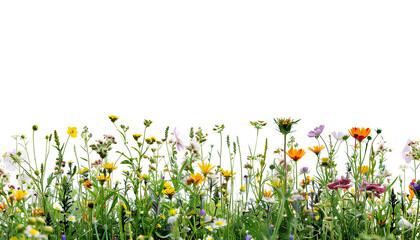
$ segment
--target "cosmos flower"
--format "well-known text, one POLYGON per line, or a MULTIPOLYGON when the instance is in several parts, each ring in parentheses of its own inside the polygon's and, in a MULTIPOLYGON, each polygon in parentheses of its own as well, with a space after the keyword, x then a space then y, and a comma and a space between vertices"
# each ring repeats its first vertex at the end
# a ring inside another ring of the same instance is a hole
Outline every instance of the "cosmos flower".
POLYGON ((335 132, 335 131, 331 133, 333 137, 337 140, 343 140, 344 134, 343 132, 335 132))
POLYGON ((308 136, 309 137, 318 137, 323 132, 325 125, 319 125, 321 126, 317 127, 313 130, 309 131, 308 136))

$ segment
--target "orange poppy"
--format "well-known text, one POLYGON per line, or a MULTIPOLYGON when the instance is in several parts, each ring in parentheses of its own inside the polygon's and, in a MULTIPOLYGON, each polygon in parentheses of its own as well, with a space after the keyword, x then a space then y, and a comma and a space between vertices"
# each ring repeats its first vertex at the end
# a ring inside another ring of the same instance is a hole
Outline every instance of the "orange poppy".
POLYGON ((371 133, 371 129, 369 128, 361 128, 353 127, 352 129, 348 130, 351 135, 360 142, 365 138, 371 133))
POLYGON ((303 155, 307 152, 302 149, 296 150, 298 149, 289 149, 289 152, 288 150, 287 155, 295 161, 297 161, 303 157, 303 155))

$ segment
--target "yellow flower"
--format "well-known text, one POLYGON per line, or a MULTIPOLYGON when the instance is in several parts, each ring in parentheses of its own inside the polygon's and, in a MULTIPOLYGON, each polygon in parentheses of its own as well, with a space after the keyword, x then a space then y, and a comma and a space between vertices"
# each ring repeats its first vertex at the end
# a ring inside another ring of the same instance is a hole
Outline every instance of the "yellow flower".
POLYGON ((159 222, 156 226, 156 227, 161 228, 161 224, 160 226, 159 222))
POLYGON ((216 207, 221 207, 221 204, 219 202, 217 205, 216 203, 216 207))
POLYGON ((82 174, 88 171, 88 168, 84 168, 80 170, 79 169, 79 174, 82 174))
POLYGON ((191 173, 191 177, 195 185, 196 183, 196 185, 202 183, 204 181, 204 177, 199 173, 195 174, 196 175, 192 174, 191 173))
POLYGON ((26 191, 20 190, 13 190, 13 195, 18 201, 25 197, 28 193, 26 191))
POLYGON ((169 212, 170 215, 173 216, 177 214, 176 210, 174 209, 170 209, 169 212))
POLYGON ((216 167, 216 166, 213 165, 209 163, 204 163, 204 161, 202 161, 201 165, 199 161, 198 164, 201 170, 205 177, 206 176, 210 173, 210 171, 216 167))
POLYGON ((366 166, 362 166, 361 169, 359 166, 358 170, 363 174, 364 174, 369 171, 369 166, 365 165, 366 166))
POLYGON ((241 185, 240 190, 241 192, 245 192, 246 190, 245 185, 241 185))
POLYGON ((171 188, 167 188, 162 191, 162 193, 163 193, 169 197, 171 199, 175 193, 175 188, 169 187, 171 188))
POLYGON ((109 173, 113 171, 114 170, 115 170, 119 167, 114 166, 114 163, 110 163, 108 162, 105 164, 101 166, 109 172, 109 173))
POLYGON ((143 135, 141 134, 133 134, 133 138, 137 141, 138 141, 138 139, 143 135))
POLYGON ((163 185, 164 189, 171 188, 172 188, 171 184, 169 182, 165 181, 164 183, 164 187, 163 185))
POLYGON ((72 138, 76 138, 77 136, 77 128, 75 127, 68 127, 68 131, 67 132, 72 138))
POLYGON ((221 171, 221 175, 227 180, 231 177, 236 174, 236 172, 232 174, 232 172, 228 170, 224 170, 222 169, 221 171))
POLYGON ((118 120, 118 117, 114 115, 110 115, 108 116, 109 118, 113 123, 118 120))
POLYGON ((105 181, 109 181, 110 179, 110 177, 108 176, 105 177, 103 174, 99 176, 97 176, 97 178, 100 182, 102 186, 105 182, 105 181))

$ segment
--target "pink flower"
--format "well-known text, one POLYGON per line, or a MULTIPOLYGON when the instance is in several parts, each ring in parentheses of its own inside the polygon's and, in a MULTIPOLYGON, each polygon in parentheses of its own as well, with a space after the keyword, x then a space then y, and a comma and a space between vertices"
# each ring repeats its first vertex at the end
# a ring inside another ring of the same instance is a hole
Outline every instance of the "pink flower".
POLYGON ((410 153, 410 149, 411 151, 410 144, 413 142, 410 140, 408 140, 406 145, 404 147, 402 152, 402 156, 406 163, 409 164, 413 160, 413 156, 410 153))
POLYGON ((185 145, 183 141, 183 137, 184 138, 182 134, 178 131, 176 127, 175 127, 173 132, 175 137, 176 145, 178 151, 184 150, 185 149, 185 145))
POLYGON ((374 193, 376 197, 380 198, 380 194, 384 193, 386 190, 386 186, 380 187, 382 185, 378 183, 376 184, 368 184, 367 181, 363 181, 361 186, 360 187, 359 191, 366 191, 374 193))
POLYGON ((328 188, 331 189, 335 190, 339 188, 345 189, 349 189, 350 188, 350 184, 351 180, 349 179, 345 179, 342 175, 341 180, 336 181, 332 183, 328 184, 327 185, 328 188))

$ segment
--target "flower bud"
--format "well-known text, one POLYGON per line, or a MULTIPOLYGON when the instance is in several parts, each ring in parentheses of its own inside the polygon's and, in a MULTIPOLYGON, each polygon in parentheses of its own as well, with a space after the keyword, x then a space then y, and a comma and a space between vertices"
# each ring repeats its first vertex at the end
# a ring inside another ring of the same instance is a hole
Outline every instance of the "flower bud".
POLYGON ((42 226, 42 231, 47 234, 47 235, 52 233, 53 232, 53 228, 50 226, 44 226, 43 228, 42 226))
POLYGON ((42 225, 46 224, 45 220, 43 218, 39 217, 37 217, 36 220, 36 224, 38 225, 42 225))
POLYGON ((19 233, 23 233, 25 229, 25 226, 22 224, 18 224, 17 227, 17 232, 19 233))
POLYGON ((38 126, 37 125, 33 125, 32 129, 34 130, 32 131, 37 131, 38 130, 38 126))
POLYGON ((36 218, 34 217, 28 217, 27 222, 27 223, 31 225, 35 225, 36 223, 36 218))

